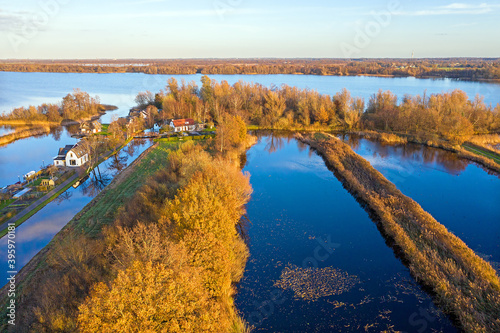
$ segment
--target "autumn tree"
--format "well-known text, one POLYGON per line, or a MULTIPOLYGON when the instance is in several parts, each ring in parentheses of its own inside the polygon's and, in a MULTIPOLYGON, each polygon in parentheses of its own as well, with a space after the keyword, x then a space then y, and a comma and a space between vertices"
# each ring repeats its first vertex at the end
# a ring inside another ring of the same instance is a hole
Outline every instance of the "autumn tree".
POLYGON ((80 306, 78 319, 79 327, 81 332, 155 332, 216 332, 227 331, 230 322, 221 320, 222 311, 218 303, 210 299, 196 269, 179 263, 167 265, 161 263, 143 262, 136 261, 126 270, 119 271, 117 276, 109 286, 104 283, 97 283, 87 300, 80 306))
POLYGON ((234 116, 227 114, 222 117, 221 121, 217 124, 216 139, 216 148, 221 152, 234 148, 245 142, 246 142, 247 132, 246 124, 240 116, 234 116))
POLYGON ((155 101, 155 97, 153 93, 149 91, 144 91, 146 92, 139 92, 136 97, 135 100, 135 101, 140 108, 144 108, 148 106, 149 105, 154 105, 155 101))
POLYGON ((279 95, 279 94, 275 92, 270 90, 265 97, 265 102, 264 107, 265 119, 272 128, 277 121, 282 115, 286 108, 286 104, 284 98, 279 95))

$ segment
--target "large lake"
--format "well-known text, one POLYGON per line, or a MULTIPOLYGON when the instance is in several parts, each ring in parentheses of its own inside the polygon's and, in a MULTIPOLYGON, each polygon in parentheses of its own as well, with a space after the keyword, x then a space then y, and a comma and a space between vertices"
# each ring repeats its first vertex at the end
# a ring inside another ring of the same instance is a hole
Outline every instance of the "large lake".
MULTIPOLYGON (((0 112, 8 112, 17 107, 42 104, 48 102, 56 103, 69 93, 78 88, 100 98, 102 103, 116 105, 119 109, 107 113, 100 119, 104 123, 109 123, 113 116, 126 116, 130 108, 135 105, 134 99, 138 92, 148 90, 154 92, 164 89, 168 78, 175 77, 178 81, 195 82, 201 87, 201 74, 189 75, 148 75, 140 73, 122 73, 104 74, 82 73, 34 73, 0 72, 0 112)), ((379 90, 391 90, 400 98, 407 94, 439 93, 459 89, 464 90, 471 99, 478 94, 484 97, 486 103, 494 105, 500 103, 500 84, 461 81, 446 79, 387 78, 354 76, 274 75, 210 75, 210 77, 218 81, 226 80, 231 84, 242 81, 259 83, 268 86, 279 86, 283 84, 316 90, 320 93, 332 95, 344 88, 350 90, 353 96, 359 96, 367 99, 379 90)), ((60 136, 50 136, 45 138, 21 140, 9 145, 8 148, 0 147, 0 188, 18 180, 18 176, 25 174, 32 170, 38 170, 43 163, 49 163, 56 154, 58 148, 75 142, 65 130, 60 136)), ((0 126, 0 135, 6 134, 9 130, 0 126)))
MULTIPOLYGON (((135 104, 134 99, 138 92, 147 90, 155 92, 165 88, 166 82, 170 77, 175 77, 179 82, 183 79, 187 82, 195 81, 200 87, 202 74, 188 75, 150 75, 139 73, 121 73, 105 74, 83 73, 34 73, 0 72, 0 112, 9 111, 16 107, 42 104, 48 102, 58 102, 67 94, 78 88, 91 94, 99 96, 102 103, 116 105, 120 109, 109 113, 102 119, 104 123, 109 122, 114 114, 121 116, 128 114, 129 109, 135 104)), ((303 75, 208 75, 218 81, 226 80, 230 85, 240 81, 259 83, 266 86, 279 86, 283 84, 316 90, 320 93, 332 95, 344 88, 348 89, 353 96, 358 96, 367 99, 379 90, 390 90, 401 98, 406 94, 441 93, 456 89, 464 90, 472 100, 478 94, 484 96, 486 103, 495 105, 500 103, 500 84, 461 81, 446 79, 389 78, 354 76, 325 76, 303 75)))
MULTIPOLYGON (((257 327, 257 331, 325 331, 379 331, 386 330, 455 332, 448 319, 434 308, 429 297, 410 276, 407 269, 396 257, 366 213, 327 168, 319 157, 292 139, 266 136, 248 152, 248 161, 245 170, 250 172, 254 193, 248 207, 249 225, 247 229, 251 255, 236 301, 244 317, 257 327), (301 288, 300 281, 290 277, 302 277, 304 283, 301 288)), ((385 146, 365 140, 347 140, 354 150, 367 159, 405 194, 413 198, 449 229, 463 239, 470 247, 492 262, 500 261, 499 201, 500 180, 474 164, 458 159, 452 154, 418 146, 385 146)), ((171 75, 22 73, 0 72, 0 112, 17 107, 58 101, 75 88, 100 96, 102 103, 118 105, 119 109, 102 116, 102 122, 109 122, 114 115, 123 116, 127 114, 137 93, 146 90, 156 92, 163 88, 171 75)), ((346 87, 353 95, 368 98, 380 89, 393 91, 400 98, 406 94, 439 93, 461 88, 472 98, 477 94, 484 96, 486 103, 495 105, 500 102, 500 85, 450 80, 432 80, 407 78, 346 77, 287 75, 209 75, 217 81, 227 80, 231 84, 241 80, 270 86, 283 84, 316 90, 325 94, 334 94, 346 87)), ((93 196, 80 189, 71 189, 58 201, 50 204, 18 229, 20 262, 27 263, 93 196)), ((50 162, 59 147, 76 142, 64 128, 47 136, 22 140, 0 148, 0 187, 18 181, 18 176, 50 162)), ((201 75, 174 75, 179 80, 194 81, 200 84, 201 75)), ((0 127, 0 136, 10 130, 0 127)), ((128 160, 136 157, 143 147, 128 160)), ((0 248, 6 245, 0 240, 0 248)))

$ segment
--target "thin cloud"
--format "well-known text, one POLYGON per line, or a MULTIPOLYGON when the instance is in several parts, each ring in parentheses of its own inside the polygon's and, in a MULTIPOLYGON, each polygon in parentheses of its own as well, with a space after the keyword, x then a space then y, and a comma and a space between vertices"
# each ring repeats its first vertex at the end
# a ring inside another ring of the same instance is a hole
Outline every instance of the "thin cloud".
POLYGON ((474 26, 478 24, 477 22, 472 22, 474 23, 464 23, 452 25, 449 27, 453 28, 468 27, 474 26))
POLYGON ((0 32, 12 32, 19 33, 25 24, 26 20, 29 16, 33 16, 33 13, 24 11, 11 12, 9 11, 0 10, 0 32))
POLYGON ((494 7, 497 5, 491 5, 484 3, 479 4, 479 5, 468 4, 462 3, 453 3, 445 6, 441 6, 438 8, 449 9, 481 9, 494 7))
POLYGON ((487 14, 493 12, 495 9, 500 8, 500 5, 495 5, 484 3, 477 5, 468 4, 462 3, 453 3, 448 5, 435 7, 431 9, 424 10, 410 11, 399 11, 394 13, 394 15, 407 16, 425 16, 448 15, 478 15, 487 14))
MULTIPOLYGON (((128 19, 151 18, 184 18, 207 17, 211 17, 220 16, 221 12, 214 8, 215 9, 195 10, 182 10, 160 11, 151 12, 133 13, 121 13, 105 14, 97 16, 95 15, 89 16, 89 18, 98 18, 100 17, 108 19, 112 18, 117 19, 128 19)), ((235 8, 223 12, 224 15, 243 15, 262 14, 267 13, 262 10, 258 9, 246 9, 235 8)))

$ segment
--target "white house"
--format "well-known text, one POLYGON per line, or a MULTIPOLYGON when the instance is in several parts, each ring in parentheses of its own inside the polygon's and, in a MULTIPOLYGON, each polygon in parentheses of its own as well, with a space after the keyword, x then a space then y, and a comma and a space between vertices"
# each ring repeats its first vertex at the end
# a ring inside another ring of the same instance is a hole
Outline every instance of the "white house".
POLYGON ((170 124, 169 124, 172 129, 176 132, 191 131, 195 131, 196 129, 195 121, 190 118, 186 118, 188 119, 179 119, 171 120, 170 124))
POLYGON ((67 145, 63 148, 60 148, 58 154, 54 159, 54 165, 59 166, 78 167, 84 164, 89 160, 87 152, 80 146, 77 144, 75 145, 67 145))

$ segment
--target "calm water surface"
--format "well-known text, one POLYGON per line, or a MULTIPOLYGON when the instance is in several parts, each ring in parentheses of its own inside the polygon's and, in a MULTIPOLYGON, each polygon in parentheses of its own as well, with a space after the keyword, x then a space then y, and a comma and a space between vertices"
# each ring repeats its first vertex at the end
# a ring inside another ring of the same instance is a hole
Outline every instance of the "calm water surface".
POLYGON ((239 286, 236 302, 245 319, 255 326, 258 332, 343 332, 378 331, 389 329, 414 332, 424 327, 426 331, 434 330, 448 332, 455 331, 447 318, 434 308, 430 299, 412 279, 407 269, 395 256, 368 215, 327 168, 321 158, 293 139, 286 139, 267 136, 260 139, 259 143, 249 150, 245 170, 250 172, 254 192, 247 208, 249 221, 248 232, 250 256, 243 279, 239 286), (300 281, 285 290, 280 287, 284 274, 291 270, 306 272, 305 277, 309 284, 305 291, 312 291, 313 299, 301 297, 300 281), (344 279, 321 274, 326 269, 335 269, 344 279), (419 311, 428 311, 430 320, 424 320, 419 311), (338 289, 332 294, 322 292, 332 286, 338 289), (356 282, 346 286, 345 279, 356 282), (308 271, 302 269, 306 267, 317 267, 308 271))
POLYGON ((366 159, 390 181, 394 183, 404 194, 412 198, 441 223, 461 239, 478 254, 491 262, 496 269, 500 270, 500 176, 489 174, 479 166, 474 163, 459 158, 453 153, 416 144, 398 145, 387 145, 364 139, 346 137, 345 141, 350 144, 354 151, 366 159))
MULTIPOLYGON (((113 157, 102 163, 99 167, 101 173, 101 177, 92 176, 77 188, 70 187, 69 189, 30 218, 21 225, 16 228, 16 270, 18 271, 27 263, 44 247, 49 243, 51 239, 109 183, 117 173, 131 163, 145 150, 151 145, 149 141, 134 140, 126 147, 114 159, 113 157)), ((0 241, 0 275, 1 285, 4 286, 7 276, 7 241, 7 237, 3 237, 0 241)))
POLYGON ((73 145, 79 140, 71 137, 70 133, 64 126, 53 130, 51 134, 19 140, 11 144, 0 147, 0 188, 7 185, 17 182, 25 174, 33 170, 38 171, 44 165, 53 164, 53 157, 57 155, 60 148, 70 144, 73 145))
MULTIPOLYGON (((103 123, 109 123, 114 116, 126 116, 130 108, 135 105, 134 99, 138 92, 147 90, 155 92, 165 88, 166 82, 170 77, 175 77, 178 81, 195 82, 201 87, 201 74, 191 75, 148 75, 140 73, 121 73, 105 74, 83 73, 32 73, 0 72, 0 112, 9 112, 14 108, 51 102, 58 103, 63 97, 77 88, 100 97, 102 103, 118 106, 118 110, 108 112, 100 118, 103 123)), ((495 105, 500 102, 500 84, 494 84, 443 79, 436 80, 408 78, 351 77, 302 75, 209 75, 217 81, 227 80, 231 84, 240 81, 260 83, 266 86, 278 86, 285 84, 302 88, 314 89, 323 94, 334 94, 344 88, 349 89, 353 96, 359 96, 367 99, 379 90, 392 90, 400 99, 406 94, 440 93, 456 89, 463 89, 471 99, 477 94, 483 95, 486 103, 495 105)), ((17 180, 17 176, 37 169, 43 163, 51 162, 59 147, 77 142, 64 132, 52 140, 51 136, 38 139, 33 138, 17 141, 9 145, 8 149, 0 148, 0 188, 17 180)))
MULTIPOLYGON (((83 73, 32 73, 0 72, 0 113, 10 111, 16 107, 60 102, 63 97, 77 88, 100 97, 102 103, 117 105, 119 110, 108 112, 102 119, 103 123, 109 123, 113 115, 123 116, 128 114, 129 108, 135 105, 134 99, 138 92, 147 90, 155 92, 165 88, 166 82, 170 77, 175 77, 179 82, 183 79, 187 82, 195 81, 200 87, 202 74, 188 75, 148 75, 140 73, 119 73, 105 74, 83 73)), ((486 103, 495 105, 500 102, 500 84, 461 81, 446 79, 384 78, 370 77, 295 75, 208 75, 213 79, 219 81, 225 80, 232 84, 241 81, 259 83, 266 86, 279 86, 283 84, 296 87, 313 89, 323 94, 334 94, 343 88, 347 88, 353 96, 358 96, 367 99, 379 90, 390 90, 400 98, 407 94, 439 93, 461 88, 468 94, 469 98, 473 98, 478 94, 484 96, 486 103)))

